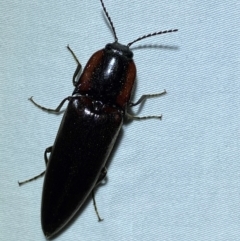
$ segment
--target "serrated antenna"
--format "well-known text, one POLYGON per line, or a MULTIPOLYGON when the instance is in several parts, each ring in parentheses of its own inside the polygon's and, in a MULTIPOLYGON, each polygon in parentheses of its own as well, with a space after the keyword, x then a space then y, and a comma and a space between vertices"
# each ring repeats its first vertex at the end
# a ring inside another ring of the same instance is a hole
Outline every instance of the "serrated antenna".
POLYGON ((167 33, 176 32, 179 30, 177 29, 170 29, 172 30, 167 30, 153 33, 145 35, 141 37, 140 37, 133 41, 127 44, 128 48, 129 47, 134 43, 146 38, 151 37, 153 36, 167 33))
POLYGON ((105 14, 111 26, 114 36, 116 43, 118 40, 116 33, 115 28, 109 15, 104 4, 102 0, 100 0, 101 3, 105 14))

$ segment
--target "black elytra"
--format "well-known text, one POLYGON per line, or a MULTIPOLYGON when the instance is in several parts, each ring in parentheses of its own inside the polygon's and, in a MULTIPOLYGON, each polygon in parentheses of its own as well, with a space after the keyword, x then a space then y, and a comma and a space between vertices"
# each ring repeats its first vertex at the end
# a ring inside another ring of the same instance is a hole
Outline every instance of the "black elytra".
MULTIPOLYGON (((130 102, 136 76, 136 68, 133 58, 133 52, 129 49, 132 44, 145 38, 166 33, 174 32, 178 29, 157 32, 143 36, 125 45, 119 44, 116 34, 115 29, 102 0, 100 0, 105 14, 111 26, 115 38, 114 42, 108 44, 102 49, 93 54, 86 65, 80 76, 81 66, 72 50, 68 47, 78 65, 73 77, 73 83, 75 87, 72 96, 65 98, 55 110, 42 107, 32 100, 32 96, 30 99, 36 106, 46 111, 55 112, 59 112, 65 101, 69 101, 56 137, 54 144, 45 150, 45 158, 47 165, 44 182, 42 198, 41 218, 42 228, 46 238, 51 238, 61 230, 72 218, 80 208, 91 193, 93 194, 94 187, 106 176, 106 163, 122 126, 123 122, 125 116, 131 119, 161 118, 161 116, 153 116, 141 117, 133 116, 127 113, 127 109, 142 102, 144 99, 161 95, 167 92, 150 95, 144 95, 135 103, 130 102)), ((27 181, 19 183, 20 185, 27 181)))

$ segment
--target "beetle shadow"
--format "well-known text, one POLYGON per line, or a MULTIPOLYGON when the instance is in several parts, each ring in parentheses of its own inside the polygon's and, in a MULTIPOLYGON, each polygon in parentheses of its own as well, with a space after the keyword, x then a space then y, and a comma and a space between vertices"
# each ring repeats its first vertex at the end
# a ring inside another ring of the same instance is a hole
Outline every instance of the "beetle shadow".
POLYGON ((132 51, 142 49, 150 48, 155 49, 170 50, 175 50, 173 51, 179 50, 179 47, 175 45, 171 45, 155 44, 145 44, 143 45, 139 45, 135 47, 130 47, 130 48, 132 51))
MULTIPOLYGON (((92 205, 92 211, 95 212, 91 192, 83 204, 80 208, 71 219, 60 231, 56 233, 53 237, 49 238, 49 240, 53 240, 56 239, 59 235, 60 237, 62 233, 69 228, 71 228, 72 224, 77 220, 88 205, 92 202, 91 207, 92 205)), ((118 144, 119 146, 123 136, 123 130, 121 129, 119 133, 118 137, 115 143, 108 159, 106 163, 106 166, 107 170, 108 170, 113 159, 114 157, 115 159, 115 154, 118 144)), ((108 183, 109 180, 108 176, 108 172, 106 176, 94 189, 94 191, 97 208, 100 214, 100 217, 104 219, 104 215, 101 215, 101 211, 100 204, 97 199, 97 194, 100 188, 108 183)), ((96 219, 91 220, 94 222, 101 222, 97 220, 99 219, 98 218, 96 213, 96 219)))

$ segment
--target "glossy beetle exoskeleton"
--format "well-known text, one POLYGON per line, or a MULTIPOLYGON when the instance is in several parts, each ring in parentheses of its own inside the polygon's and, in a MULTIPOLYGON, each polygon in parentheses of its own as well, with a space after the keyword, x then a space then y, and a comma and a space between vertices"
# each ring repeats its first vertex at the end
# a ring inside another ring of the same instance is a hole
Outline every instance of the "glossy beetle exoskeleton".
POLYGON ((47 164, 43 189, 41 217, 43 231, 46 237, 50 238, 63 228, 79 209, 91 193, 93 194, 94 187, 105 177, 107 172, 105 166, 120 130, 123 123, 124 115, 131 119, 154 118, 161 118, 161 116, 138 117, 132 116, 127 113, 127 108, 138 104, 147 97, 158 96, 166 92, 152 95, 144 95, 135 103, 131 103, 131 96, 136 76, 136 68, 133 58, 133 54, 129 47, 135 42, 145 38, 160 34, 178 31, 177 29, 158 32, 140 37, 127 45, 123 45, 118 42, 115 30, 111 20, 102 1, 100 0, 105 13, 113 31, 115 38, 114 42, 106 45, 105 48, 98 51, 92 55, 79 78, 81 66, 72 50, 68 47, 78 64, 77 68, 73 77, 73 83, 75 87, 72 96, 65 98, 55 110, 44 108, 37 104, 30 98, 33 103, 40 108, 47 111, 59 112, 65 101, 69 101, 55 141, 53 146, 46 149, 45 154, 45 160, 47 164), (48 160, 48 153, 51 153, 48 160))

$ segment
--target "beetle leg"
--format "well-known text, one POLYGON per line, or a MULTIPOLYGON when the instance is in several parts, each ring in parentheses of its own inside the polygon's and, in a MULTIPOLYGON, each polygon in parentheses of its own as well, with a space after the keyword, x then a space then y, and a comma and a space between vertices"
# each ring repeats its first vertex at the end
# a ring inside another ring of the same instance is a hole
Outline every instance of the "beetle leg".
POLYGON ((93 203, 96 214, 98 218, 99 223, 100 221, 104 221, 103 220, 100 216, 98 212, 96 203, 95 199, 94 190, 92 190, 92 195, 93 203))
POLYGON ((23 185, 24 184, 32 181, 38 179, 38 178, 43 176, 45 173, 45 171, 43 171, 43 172, 36 176, 30 179, 20 182, 18 181, 19 186, 23 185))
POLYGON ((79 61, 76 56, 72 50, 69 46, 69 44, 67 47, 68 49, 71 53, 73 57, 77 63, 77 67, 74 73, 72 81, 74 86, 78 85, 77 84, 77 82, 76 77, 81 74, 81 71, 82 67, 79 61))
POLYGON ((47 154, 48 153, 52 152, 52 148, 53 146, 46 148, 45 152, 44 153, 44 157, 46 165, 47 166, 49 160, 47 154))
POLYGON ((96 187, 103 179, 104 181, 105 176, 106 178, 107 173, 107 169, 105 166, 101 171, 100 175, 95 186, 96 187))
MULTIPOLYGON (((128 106, 129 107, 135 106, 141 103, 147 99, 148 98, 156 97, 166 94, 166 90, 163 91, 163 92, 155 94, 150 94, 142 95, 137 102, 133 103, 134 102, 130 102, 128 106)), ((163 115, 155 116, 144 116, 142 117, 134 116, 126 112, 125 114, 128 119, 133 119, 138 120, 147 119, 156 118, 161 120, 162 116, 163 115)))
MULTIPOLYGON (((105 166, 101 171, 100 175, 94 188, 106 177, 107 173, 107 169, 105 166)), ((99 215, 95 199, 94 190, 93 188, 92 193, 92 195, 93 203, 96 214, 98 218, 99 223, 101 221, 103 221, 103 219, 101 219, 100 215, 99 215)))
POLYGON ((48 112, 52 112, 59 113, 62 107, 66 100, 69 100, 73 98, 70 96, 62 100, 62 101, 56 109, 52 109, 46 108, 38 104, 33 100, 33 96, 29 98, 29 99, 34 105, 43 110, 48 112))
MULTIPOLYGON (((38 178, 43 176, 45 173, 45 171, 43 171, 43 172, 36 176, 30 179, 20 182, 18 181, 19 186, 21 186, 21 185, 32 181, 38 179, 38 178)), ((49 161, 47 156, 47 152, 48 153, 52 151, 52 147, 53 146, 49 147, 45 150, 44 155, 44 157, 46 165, 47 165, 48 161, 49 161)))
POLYGON ((142 95, 137 102, 134 103, 130 102, 128 106, 129 107, 135 106, 139 104, 143 101, 147 99, 148 98, 157 97, 163 95, 167 93, 165 89, 163 92, 155 94, 150 94, 142 95))

